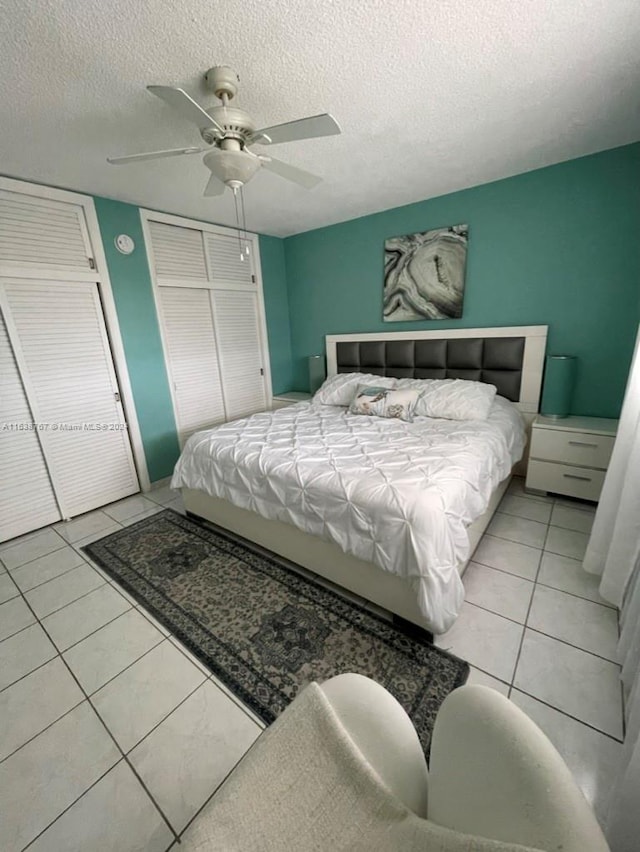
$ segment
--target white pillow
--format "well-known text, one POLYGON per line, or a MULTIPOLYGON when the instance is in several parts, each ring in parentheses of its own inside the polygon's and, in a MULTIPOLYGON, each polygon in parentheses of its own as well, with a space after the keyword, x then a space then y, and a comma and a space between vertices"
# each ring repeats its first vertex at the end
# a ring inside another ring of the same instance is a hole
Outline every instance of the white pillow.
POLYGON ((409 422, 413 422, 413 412, 419 396, 419 392, 411 388, 396 389, 383 387, 379 385, 359 385, 354 398, 349 408, 350 414, 366 415, 400 419, 409 422))
POLYGON ((328 377, 313 397, 313 401, 321 404, 339 406, 350 406, 359 385, 366 386, 374 385, 386 388, 395 388, 397 380, 391 377, 384 377, 370 374, 354 373, 343 373, 328 377))
POLYGON ((428 380, 402 379, 396 384, 400 388, 420 389, 420 396, 413 412, 414 416, 425 416, 435 418, 458 420, 487 420, 498 389, 493 385, 480 382, 458 379, 428 380))

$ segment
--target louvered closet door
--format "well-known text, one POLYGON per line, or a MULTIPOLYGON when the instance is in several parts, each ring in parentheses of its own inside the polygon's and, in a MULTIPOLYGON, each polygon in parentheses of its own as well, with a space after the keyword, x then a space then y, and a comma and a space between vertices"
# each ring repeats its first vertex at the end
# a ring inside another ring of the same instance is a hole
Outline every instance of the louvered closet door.
POLYGON ((0 439, 0 542, 60 520, 61 516, 52 487, 37 432, 24 428, 34 421, 7 333, 4 317, 0 311, 0 408, 1 412, 0 439))
POLYGON ((235 419, 266 409, 266 399, 262 362, 257 295, 253 291, 211 290, 213 304, 221 370, 223 378, 224 396, 228 419, 235 419))
POLYGON ((173 388, 173 394, 180 442, 184 443, 189 436, 196 431, 210 427, 225 420, 225 410, 222 393, 214 327, 208 289, 161 286, 159 292, 168 368, 173 388))
POLYGON ((71 517, 137 492, 139 488, 121 405, 116 395, 117 385, 96 283, 5 279, 0 286, 11 339, 35 420, 49 425, 40 435, 44 453, 64 517, 71 517))
POLYGON ((82 208, 72 204, 41 199, 23 194, 0 190, 0 274, 14 274, 31 269, 40 270, 45 274, 52 271, 81 272, 94 268, 86 225, 82 208))

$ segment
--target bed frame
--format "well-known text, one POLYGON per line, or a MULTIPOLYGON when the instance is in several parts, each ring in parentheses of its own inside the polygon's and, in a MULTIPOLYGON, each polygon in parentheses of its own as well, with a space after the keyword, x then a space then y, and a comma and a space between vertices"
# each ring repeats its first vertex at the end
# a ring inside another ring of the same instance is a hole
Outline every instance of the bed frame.
MULTIPOLYGON (((329 376, 341 372, 365 372, 396 377, 431 378, 464 378, 496 384, 499 393, 514 402, 529 423, 538 412, 548 326, 527 326, 365 334, 331 335, 326 337, 327 372, 329 376)), ((415 593, 406 580, 343 552, 338 546, 283 522, 266 519, 251 511, 239 508, 225 500, 191 489, 182 489, 184 504, 188 512, 205 519, 281 556, 294 563, 413 624, 428 628, 418 607, 415 593)), ((487 511, 468 528, 472 555, 510 481, 508 477, 494 491, 487 511)), ((466 567, 466 562, 458 566, 461 575, 466 567)))

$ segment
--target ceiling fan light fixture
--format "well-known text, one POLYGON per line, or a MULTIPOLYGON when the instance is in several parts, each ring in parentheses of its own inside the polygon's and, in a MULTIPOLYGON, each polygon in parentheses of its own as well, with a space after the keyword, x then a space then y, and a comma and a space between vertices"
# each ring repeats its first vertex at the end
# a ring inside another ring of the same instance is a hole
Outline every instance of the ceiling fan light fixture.
POLYGON ((203 161, 212 174, 228 186, 232 188, 238 188, 246 183, 253 177, 261 165, 260 159, 240 150, 229 150, 213 149, 206 154, 203 161))

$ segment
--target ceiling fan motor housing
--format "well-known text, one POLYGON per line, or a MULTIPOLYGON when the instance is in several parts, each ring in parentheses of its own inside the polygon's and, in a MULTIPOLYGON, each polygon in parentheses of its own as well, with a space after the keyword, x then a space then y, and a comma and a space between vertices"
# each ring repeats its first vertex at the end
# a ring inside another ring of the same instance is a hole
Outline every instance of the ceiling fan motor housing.
MULTIPOLYGON (((216 106, 205 110, 217 124, 222 127, 225 132, 225 136, 242 140, 243 143, 247 142, 255 131, 255 125, 248 113, 241 109, 227 106, 216 106)), ((220 135, 213 127, 201 130, 201 136, 207 144, 214 144, 220 135)))

